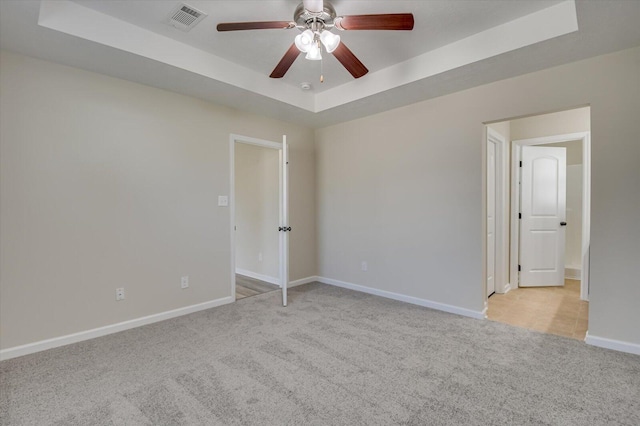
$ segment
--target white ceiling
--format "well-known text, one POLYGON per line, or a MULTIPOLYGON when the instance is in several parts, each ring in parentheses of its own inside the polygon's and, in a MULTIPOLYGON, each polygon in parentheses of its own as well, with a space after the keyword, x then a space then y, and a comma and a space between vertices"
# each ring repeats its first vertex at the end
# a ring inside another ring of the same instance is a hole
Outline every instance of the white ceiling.
MULTIPOLYGON (((414 31, 333 31, 341 36, 342 40, 365 64, 371 73, 496 26, 561 2, 560 0, 516 1, 479 1, 475 0, 445 1, 355 1, 337 0, 332 2, 339 15, 413 12, 416 22, 414 31)), ((221 22, 293 20, 293 13, 300 0, 258 1, 217 1, 185 0, 186 3, 208 14, 206 18, 187 34, 167 24, 167 18, 178 2, 174 1, 120 0, 113 1, 95 0, 73 0, 77 3, 205 51, 268 76, 291 44, 298 30, 270 30, 227 32, 216 32, 216 25, 221 22)), ((281 81, 298 87, 301 82, 311 82, 316 93, 350 82, 353 78, 332 56, 325 54, 324 68, 325 82, 319 85, 318 78, 320 67, 318 62, 307 61, 300 57, 281 81)))
POLYGON ((298 30, 268 30, 219 33, 214 28, 220 22, 275 20, 291 20, 298 0, 258 1, 214 1, 188 0, 184 2, 210 15, 187 34, 168 25, 167 17, 179 2, 174 0, 156 1, 85 0, 45 2, 24 0, 2 0, 0 4, 0 47, 10 50, 178 92, 267 116, 319 127, 363 116, 489 82, 593 56, 640 45, 640 0, 595 0, 583 1, 537 0, 533 1, 475 0, 383 1, 336 0, 332 2, 339 15, 410 12, 416 17, 414 31, 339 31, 344 43, 365 63, 371 72, 355 81, 332 56, 326 54, 323 62, 325 83, 318 83, 319 64, 299 57, 283 79, 269 79, 268 75, 291 44, 298 30), (303 81, 313 83, 311 92, 302 92, 298 86, 303 81))

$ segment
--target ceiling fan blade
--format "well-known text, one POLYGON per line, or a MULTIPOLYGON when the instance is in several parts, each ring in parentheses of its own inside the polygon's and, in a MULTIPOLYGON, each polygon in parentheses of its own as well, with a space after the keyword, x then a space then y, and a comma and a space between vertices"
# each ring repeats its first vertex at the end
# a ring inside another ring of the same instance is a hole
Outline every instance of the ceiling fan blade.
POLYGON ((323 11, 323 0, 303 0, 303 4, 305 9, 310 12, 319 13, 323 11))
POLYGON ((338 46, 332 53, 338 60, 352 75, 356 79, 361 77, 368 73, 368 69, 362 63, 351 51, 351 50, 347 48, 345 44, 341 42, 338 46))
POLYGON ((301 53, 294 42, 271 73, 270 78, 282 78, 286 73, 293 63, 301 53))
POLYGON ((347 30, 412 30, 414 26, 414 18, 412 13, 400 13, 398 14, 382 14, 360 15, 352 15, 337 17, 335 21, 335 25, 338 29, 347 30))
POLYGON ((289 29, 295 27, 295 23, 288 21, 264 21, 260 22, 245 22, 223 23, 219 23, 217 26, 217 30, 221 32, 226 31, 250 30, 265 29, 289 29))

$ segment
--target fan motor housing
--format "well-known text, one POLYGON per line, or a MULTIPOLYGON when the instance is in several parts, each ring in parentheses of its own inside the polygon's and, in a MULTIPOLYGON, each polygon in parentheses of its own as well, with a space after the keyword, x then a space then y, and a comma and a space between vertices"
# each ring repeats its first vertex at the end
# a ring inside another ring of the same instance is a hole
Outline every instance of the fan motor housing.
POLYGON ((310 12, 305 9, 303 3, 300 3, 297 7, 294 13, 294 20, 298 26, 309 28, 315 22, 320 22, 325 26, 333 26, 334 20, 336 17, 336 13, 334 8, 330 3, 325 1, 323 4, 323 11, 318 13, 310 12))

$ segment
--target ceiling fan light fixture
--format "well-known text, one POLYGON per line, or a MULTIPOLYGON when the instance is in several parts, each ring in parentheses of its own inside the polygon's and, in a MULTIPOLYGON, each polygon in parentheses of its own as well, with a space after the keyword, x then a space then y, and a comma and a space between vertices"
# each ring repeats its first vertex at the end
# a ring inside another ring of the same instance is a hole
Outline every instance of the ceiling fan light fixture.
POLYGON ((321 60, 322 58, 321 51, 317 43, 313 43, 307 53, 305 57, 305 59, 312 60, 321 60))
POLYGON ((332 33, 329 31, 323 31, 320 35, 320 39, 322 43, 325 47, 328 53, 332 53, 338 46, 340 42, 340 36, 332 33))
POLYGON ((314 39, 315 35, 309 28, 303 32, 295 37, 294 41, 296 46, 301 52, 308 53, 314 44, 314 39))

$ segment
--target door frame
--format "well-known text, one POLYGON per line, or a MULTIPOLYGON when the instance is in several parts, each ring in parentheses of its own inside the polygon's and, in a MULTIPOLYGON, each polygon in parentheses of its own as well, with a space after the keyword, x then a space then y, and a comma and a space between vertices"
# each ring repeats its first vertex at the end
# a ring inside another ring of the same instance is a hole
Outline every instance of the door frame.
MULTIPOLYGON (((508 237, 509 232, 508 179, 508 144, 506 138, 498 132, 486 125, 486 133, 485 144, 491 143, 495 144, 496 173, 495 178, 496 185, 495 198, 496 209, 495 214, 495 271, 494 276, 495 292, 499 294, 507 293, 510 289, 510 285, 508 281, 509 272, 508 267, 509 242, 508 237)), ((485 188, 484 231, 485 258, 484 263, 484 294, 485 304, 488 299, 486 265, 488 256, 486 232, 487 212, 486 200, 487 188, 485 188)), ((487 145, 485 145, 484 165, 487 163, 487 145)), ((485 170, 485 186, 487 181, 488 170, 485 170)))
MULTIPOLYGON (((236 253, 235 212, 236 208, 235 197, 235 151, 236 143, 240 143, 279 150, 280 154, 279 159, 279 205, 282 206, 282 199, 284 194, 282 192, 283 185, 282 184, 283 177, 282 172, 282 159, 283 143, 276 142, 245 136, 234 134, 230 134, 229 140, 230 146, 230 189, 229 193, 230 235, 230 262, 231 274, 230 278, 231 284, 231 296, 234 303, 236 300, 236 281, 235 277, 236 271, 236 253)), ((279 278, 281 288, 283 280, 281 268, 279 266, 279 278)), ((282 210, 280 207, 280 217, 279 222, 282 222, 282 210)), ((279 252, 279 256, 283 255, 280 247, 279 252)), ((282 259, 279 259, 279 264, 282 265, 282 259)))
POLYGON ((578 133, 564 134, 512 141, 511 184, 511 218, 510 283, 512 288, 519 288, 519 276, 518 272, 519 256, 520 224, 518 217, 520 210, 520 189, 519 182, 520 176, 519 163, 521 159, 522 147, 567 142, 580 140, 583 148, 583 157, 582 220, 582 261, 580 277, 581 281, 580 300, 588 300, 589 278, 590 221, 591 175, 591 149, 590 132, 580 132, 578 133))

